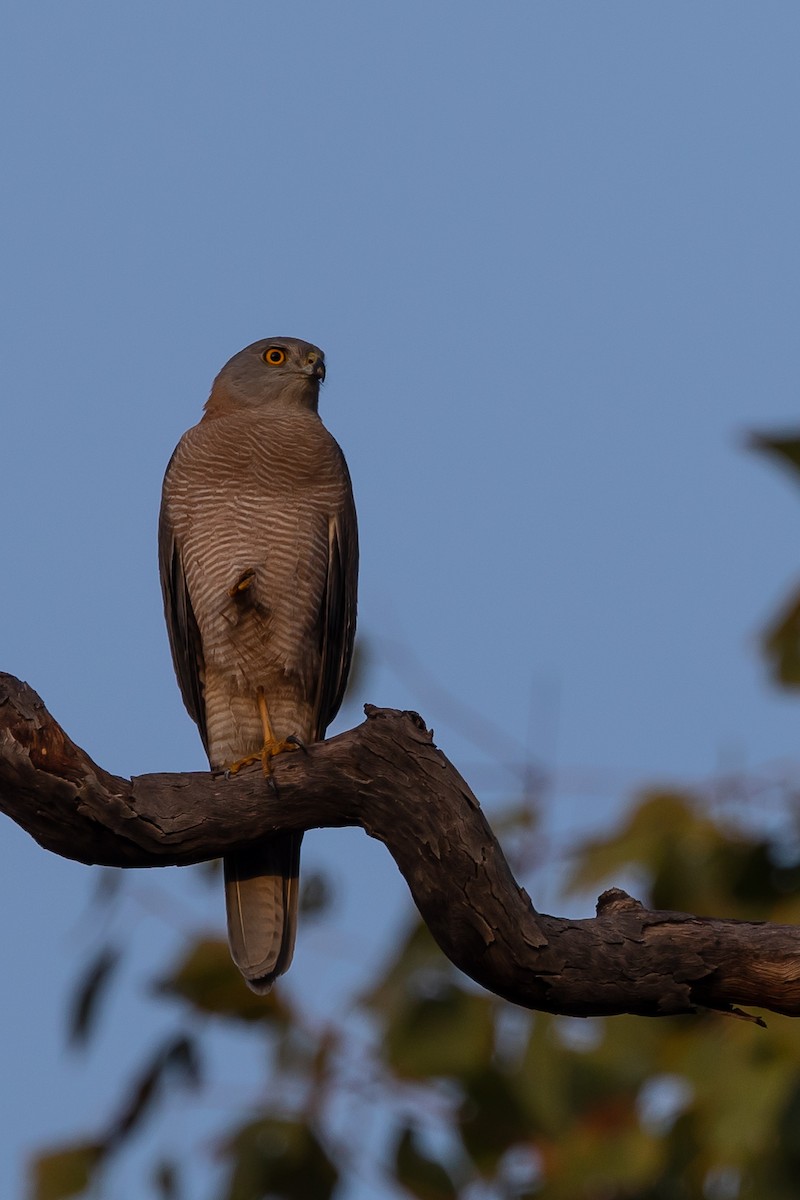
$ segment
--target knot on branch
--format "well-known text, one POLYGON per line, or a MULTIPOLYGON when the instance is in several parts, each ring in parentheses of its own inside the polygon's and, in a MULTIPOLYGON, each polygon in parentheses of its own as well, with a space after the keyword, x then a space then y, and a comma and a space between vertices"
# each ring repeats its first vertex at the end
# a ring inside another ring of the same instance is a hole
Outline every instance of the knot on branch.
POLYGON ((635 912, 643 914, 647 911, 642 903, 618 887, 613 887, 603 892, 598 899, 596 907, 597 917, 606 917, 622 913, 629 914, 635 912))
POLYGON ((428 735, 427 741, 433 741, 433 731, 429 730, 424 720, 419 713, 414 710, 398 710, 385 708, 366 703, 363 710, 368 720, 404 720, 411 723, 416 729, 428 735))

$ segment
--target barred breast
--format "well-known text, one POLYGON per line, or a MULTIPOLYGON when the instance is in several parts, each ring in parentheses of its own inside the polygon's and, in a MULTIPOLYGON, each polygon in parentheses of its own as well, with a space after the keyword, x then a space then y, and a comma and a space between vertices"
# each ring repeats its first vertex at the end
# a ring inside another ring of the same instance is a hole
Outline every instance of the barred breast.
POLYGON ((204 662, 203 684, 209 756, 214 768, 259 750, 263 737, 257 702, 257 688, 263 688, 276 738, 293 734, 306 741, 323 735, 314 728, 314 708, 321 663, 321 612, 328 568, 330 527, 349 501, 349 480, 340 449, 315 413, 303 409, 280 411, 265 409, 260 413, 238 411, 201 422, 186 433, 177 448, 165 485, 164 502, 181 555, 191 605, 201 634, 204 662))

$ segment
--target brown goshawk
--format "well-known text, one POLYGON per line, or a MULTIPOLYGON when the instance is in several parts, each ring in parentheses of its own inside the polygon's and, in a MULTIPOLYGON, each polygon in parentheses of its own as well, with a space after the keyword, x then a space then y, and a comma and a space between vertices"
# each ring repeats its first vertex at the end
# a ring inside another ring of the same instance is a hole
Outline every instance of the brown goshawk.
MULTIPOLYGON (((289 745, 321 740, 341 704, 350 665, 355 630, 358 553, 356 517, 349 475, 342 452, 317 415, 319 387, 325 376, 324 354, 315 346, 294 338, 269 338, 245 348, 225 365, 215 380, 201 420, 182 437, 170 461, 164 481, 159 529, 160 575, 172 657, 186 708, 197 724, 212 770, 234 770, 259 758, 267 775, 271 758, 289 745)), ((252 990, 264 994, 291 963, 296 932, 300 833, 276 834, 223 860, 229 942, 233 959, 252 990)))

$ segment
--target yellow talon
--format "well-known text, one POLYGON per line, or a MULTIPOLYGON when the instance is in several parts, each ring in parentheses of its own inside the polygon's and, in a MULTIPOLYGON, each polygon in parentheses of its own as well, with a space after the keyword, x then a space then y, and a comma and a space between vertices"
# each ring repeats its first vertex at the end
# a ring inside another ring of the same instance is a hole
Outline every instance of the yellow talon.
POLYGON ((298 744, 287 740, 279 741, 265 742, 260 751, 235 761, 227 767, 228 774, 235 775, 243 768, 261 760, 264 776, 268 777, 272 774, 271 761, 276 755, 284 752, 298 750, 298 744))
MULTIPOLYGON (((258 703, 264 736, 264 741, 260 751, 244 757, 228 766, 227 771, 230 775, 235 775, 244 767, 261 760, 264 776, 268 778, 271 774, 271 760, 278 754, 299 749, 301 745, 295 740, 277 740, 272 729, 263 688, 259 688, 257 694, 258 703)), ((249 580, 243 584, 244 588, 248 587, 254 573, 251 570, 249 580)), ((241 576, 240 585, 245 576, 241 576)))

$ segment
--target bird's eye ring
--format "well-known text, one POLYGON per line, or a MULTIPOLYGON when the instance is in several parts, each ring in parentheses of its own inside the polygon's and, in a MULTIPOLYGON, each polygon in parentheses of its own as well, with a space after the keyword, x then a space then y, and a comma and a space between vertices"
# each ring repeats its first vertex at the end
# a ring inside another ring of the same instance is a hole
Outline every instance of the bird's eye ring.
POLYGON ((269 365, 278 366, 286 362, 286 351, 278 347, 270 347, 262 355, 263 361, 269 365))

